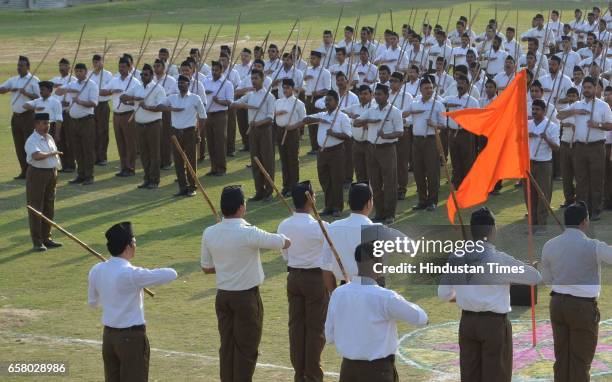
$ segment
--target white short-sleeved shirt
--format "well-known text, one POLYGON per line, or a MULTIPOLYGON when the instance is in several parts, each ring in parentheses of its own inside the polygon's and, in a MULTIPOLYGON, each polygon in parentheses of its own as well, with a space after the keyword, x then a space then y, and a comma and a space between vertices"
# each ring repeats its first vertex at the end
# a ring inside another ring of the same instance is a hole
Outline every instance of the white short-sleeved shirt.
MULTIPOLYGON (((410 109, 411 112, 422 111, 421 113, 412 115, 413 121, 413 135, 422 137, 425 136, 435 135, 435 131, 434 128, 427 125, 427 121, 434 101, 432 96, 427 102, 423 102, 422 97, 418 96, 412 103, 410 109)), ((441 114, 446 111, 444 105, 436 99, 433 113, 431 117, 433 123, 440 124, 444 124, 446 121, 446 117, 441 114)))
MULTIPOLYGON (((584 143, 587 142, 587 134, 589 137, 588 142, 592 142, 601 141, 606 139, 606 131, 595 128, 590 129, 590 134, 588 134, 588 128, 587 123, 590 118, 590 115, 575 115, 575 141, 584 143)), ((612 112, 608 104, 600 99, 596 99, 593 111, 593 123, 612 123, 612 112)), ((579 109, 586 110, 590 113, 593 105, 592 101, 581 100, 569 106, 567 110, 574 110, 579 109)))
POLYGON ((128 90, 139 85, 140 81, 135 78, 132 78, 132 76, 128 75, 123 79, 120 75, 116 75, 111 81, 109 85, 109 90, 122 90, 122 93, 113 93, 111 96, 111 101, 113 106, 112 111, 115 113, 123 113, 134 110, 134 105, 127 105, 120 101, 120 96, 124 94, 128 90))
MULTIPOLYGON (((533 119, 528 122, 528 129, 529 133, 540 134, 546 134, 547 138, 556 144, 557 146, 560 145, 560 130, 558 125, 549 121, 548 118, 545 118, 537 125, 533 119)), ((548 161, 552 160, 552 150, 548 144, 543 138, 537 137, 529 137, 529 141, 530 159, 536 161, 548 161)))
MULTIPOLYGON (((98 74, 94 71, 90 71, 88 75, 90 80, 97 84, 100 90, 109 90, 110 88, 109 86, 113 78, 113 74, 108 70, 102 69, 98 74)), ((99 96, 99 102, 106 102, 110 100, 112 96, 99 96)))
POLYGON ((328 123, 319 123, 317 133, 317 142, 321 148, 330 148, 343 143, 343 140, 327 135, 327 131, 331 128, 333 132, 342 133, 347 134, 350 138, 352 135, 350 120, 347 115, 337 109, 331 112, 325 111, 311 115, 308 117, 320 118, 328 123))
POLYGON ((180 108, 185 109, 177 112, 173 111, 171 113, 171 119, 172 127, 176 129, 184 129, 196 126, 197 118, 204 119, 207 117, 206 111, 203 102, 199 96, 188 91, 183 97, 181 94, 172 94, 165 99, 164 104, 176 108, 180 108))
POLYGON ((51 156, 42 160, 36 160, 31 156, 37 152, 47 152, 57 151, 57 147, 53 139, 49 133, 44 136, 35 131, 27 138, 24 148, 26 155, 26 160, 28 164, 36 168, 49 169, 56 168, 59 164, 59 158, 57 155, 51 156))
POLYGON ((324 89, 327 90, 331 89, 331 74, 328 70, 319 66, 316 68, 308 67, 305 74, 305 92, 306 96, 312 96, 312 93, 320 91, 324 89), (309 75, 311 78, 306 79, 309 75))
POLYGON ((372 106, 361 116, 357 119, 364 120, 378 120, 379 122, 371 124, 368 124, 368 130, 372 130, 374 133, 367 138, 371 139, 372 135, 374 140, 369 143, 383 144, 392 143, 397 142, 397 138, 389 139, 378 137, 378 132, 382 129, 383 133, 387 134, 404 131, 402 118, 400 109, 394 106, 389 101, 382 110, 375 101, 372 106))
POLYGON ((85 80, 81 82, 72 82, 66 85, 65 89, 77 90, 78 93, 73 93, 69 110, 70 117, 76 119, 82 118, 94 114, 94 107, 87 107, 74 103, 74 101, 78 94, 78 98, 82 101, 89 101, 94 102, 97 106, 99 95, 99 88, 92 80, 85 80))
POLYGON ((244 95, 239 99, 234 102, 238 104, 246 104, 252 106, 260 107, 260 109, 248 109, 248 121, 251 122, 255 120, 257 122, 267 119, 267 118, 274 119, 275 99, 273 95, 264 88, 255 91, 251 91, 244 95))
POLYGON ((212 113, 220 111, 224 111, 228 109, 228 106, 221 105, 213 102, 213 96, 216 96, 219 100, 228 101, 234 101, 234 87, 230 81, 224 81, 224 77, 222 75, 219 79, 215 80, 211 77, 205 78, 203 85, 207 94, 207 113, 212 113))
MULTIPOLYGON (((163 87, 152 81, 145 85, 141 84, 138 86, 130 89, 125 93, 128 95, 144 99, 141 102, 150 107, 154 107, 164 103, 165 97, 165 92, 163 87)), ((134 118, 137 124, 146 124, 162 119, 162 112, 153 112, 145 110, 141 107, 138 107, 134 118)))
POLYGON ((300 100, 293 96, 287 98, 281 95, 281 97, 275 101, 275 113, 281 111, 285 111, 287 114, 279 115, 275 116, 276 121, 276 125, 280 127, 285 127, 296 123, 303 120, 306 114, 305 107, 304 103, 300 100))
POLYGON ((35 113, 48 113, 50 122, 62 122, 63 120, 62 107, 60 101, 59 101, 51 96, 45 99, 41 97, 27 102, 27 104, 35 108, 35 113), (37 110, 42 109, 43 110, 37 110))
MULTIPOLYGON (((10 78, 0 85, 1 88, 16 89, 20 89, 27 85, 25 89, 26 92, 35 94, 40 96, 39 79, 35 76, 30 80, 33 74, 29 73, 25 77, 15 76, 10 78)), ((11 108, 14 113, 20 114, 26 111, 22 106, 31 99, 21 94, 17 91, 13 91, 11 94, 11 108)))

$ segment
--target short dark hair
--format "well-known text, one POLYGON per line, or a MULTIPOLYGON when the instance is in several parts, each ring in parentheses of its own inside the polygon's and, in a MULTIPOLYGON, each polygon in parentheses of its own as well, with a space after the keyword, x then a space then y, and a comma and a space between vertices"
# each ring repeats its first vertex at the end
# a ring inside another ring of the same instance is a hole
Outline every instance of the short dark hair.
POLYGON ((583 201, 577 201, 566 208, 564 212, 564 221, 566 226, 573 226, 575 227, 580 225, 588 216, 588 211, 586 203, 583 201))
POLYGON ((482 240, 488 237, 492 233, 495 223, 495 218, 491 211, 486 207, 482 207, 472 213, 470 221, 470 227, 473 240, 482 240))
POLYGON ((542 110, 546 111, 546 104, 543 100, 539 99, 536 99, 532 101, 532 107, 536 106, 537 107, 541 108, 542 110))
POLYGON ((291 191, 292 200, 294 205, 296 209, 303 209, 305 206, 308 199, 306 196, 306 192, 309 192, 312 197, 313 193, 312 187, 310 181, 305 181, 294 185, 291 191))
POLYGON ((255 69, 251 71, 251 75, 255 75, 260 78, 263 79, 264 77, 264 75, 262 71, 255 69))
POLYGON ((354 256, 357 263, 361 263, 376 258, 374 255, 374 242, 366 242, 360 244, 356 247, 354 256))
POLYGON ((339 101, 339 97, 337 92, 334 90, 329 90, 326 95, 331 97, 337 102, 339 101))
POLYGON ((232 185, 224 187, 221 196, 221 211, 224 216, 230 216, 235 214, 242 205, 244 205, 244 194, 240 185, 232 185))
POLYGON ((363 182, 359 183, 360 182, 352 184, 349 190, 348 197, 348 203, 351 211, 362 211, 365 207, 367 205, 368 201, 372 199, 373 195, 372 189, 368 183, 363 182))

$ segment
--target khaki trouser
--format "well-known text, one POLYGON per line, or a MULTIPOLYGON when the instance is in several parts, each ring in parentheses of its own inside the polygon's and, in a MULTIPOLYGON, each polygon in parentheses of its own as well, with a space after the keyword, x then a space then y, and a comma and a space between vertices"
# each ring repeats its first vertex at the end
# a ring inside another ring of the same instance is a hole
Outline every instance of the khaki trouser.
POLYGON ((264 310, 258 287, 243 291, 233 291, 217 290, 215 306, 221 343, 219 352, 220 360, 220 382, 251 381, 254 373, 258 356, 258 348, 261 340, 264 310))
POLYGON ((368 172, 373 194, 375 213, 375 217, 380 219, 395 217, 397 202, 397 166, 396 143, 388 143, 384 144, 373 144, 369 145, 367 160, 368 164, 368 172))
POLYGON ((105 161, 107 160, 107 151, 109 143, 109 129, 110 109, 108 100, 98 103, 94 110, 94 116, 96 137, 95 142, 96 162, 105 161))
POLYGON ((567 295, 557 295, 552 293, 549 309, 554 341, 555 360, 554 367, 554 382, 586 382, 590 380, 590 369, 595 353, 598 340, 598 330, 600 315, 596 300, 582 299, 567 295))
POLYGON ((249 148, 249 142, 247 133, 248 127, 248 110, 238 109, 236 112, 236 118, 240 135, 241 135, 242 143, 245 149, 248 150, 249 148))
POLYGON ((207 146, 210 157, 211 169, 212 172, 221 173, 226 173, 227 133, 227 111, 218 111, 220 112, 209 113, 206 122, 206 128, 207 146))
POLYGON ((323 281, 323 272, 320 268, 310 269, 296 269, 290 268, 287 279, 287 292, 289 308, 289 326, 290 356, 292 365, 295 371, 294 381, 323 382, 323 373, 320 362, 321 358, 321 353, 325 345, 324 327, 329 299, 329 295, 323 281))
POLYGON ((144 182, 155 184, 159 184, 160 178, 160 140, 162 125, 161 119, 150 123, 142 124, 137 123, 136 126, 139 134, 140 154, 142 164, 144 172, 144 182))
POLYGON ((397 180, 398 186, 397 188, 398 194, 404 194, 407 192, 407 188, 409 181, 409 169, 411 161, 412 142, 411 127, 404 127, 404 135, 399 138, 396 144, 397 162, 397 180))
POLYGON ((603 199, 603 189, 605 174, 605 152, 604 141, 585 144, 577 142, 574 145, 574 154, 573 159, 574 171, 576 179, 576 200, 586 201, 590 213, 597 212, 601 210, 603 199))
POLYGON ((565 200, 565 203, 573 203, 575 200, 574 171, 573 162, 573 148, 570 148, 570 144, 566 142, 561 142, 560 147, 560 162, 563 188, 563 192, 565 200))
MULTIPOLYGON (((531 160, 531 173, 542 190, 547 200, 550 201, 552 194, 552 173, 553 165, 552 160, 548 161, 537 161, 531 160)), ((545 201, 542 200, 537 191, 530 179, 530 189, 531 205, 532 225, 546 225, 546 221, 548 216, 548 208, 545 201)), ((526 205, 527 203, 527 188, 524 179, 523 181, 523 187, 526 205)))
POLYGON ((27 166, 25 148, 25 144, 28 138, 32 133, 34 129, 34 112, 30 111, 26 111, 22 113, 13 113, 11 120, 11 130, 13 138, 15 150, 21 170, 21 174, 25 175, 27 166))
POLYGON ((367 169, 367 154, 369 143, 366 141, 360 142, 353 139, 352 148, 352 153, 345 153, 345 155, 352 155, 355 172, 356 182, 365 182, 369 181, 367 169))
POLYGON ((122 113, 114 113, 113 118, 113 126, 120 160, 121 170, 124 171, 135 171, 136 157, 136 151, 137 133, 134 121, 129 121, 133 111, 122 113))
POLYGON ((462 129, 458 130, 452 130, 451 128, 449 136, 449 149, 452 166, 452 183, 457 190, 465 177, 466 177, 472 166, 475 159, 475 151, 474 134, 462 129))
POLYGON ((236 132, 237 116, 236 109, 229 109, 227 113, 227 146, 226 148, 227 154, 233 153, 235 152, 236 132))
POLYGON ((604 193, 603 202, 604 207, 608 208, 612 207, 612 165, 611 158, 612 144, 606 144, 605 169, 604 193))
MULTIPOLYGON (((26 192, 27 204, 41 212, 50 219, 53 219, 57 177, 57 172, 55 168, 49 169, 40 169, 29 165, 26 172, 26 192)), ((50 234, 51 226, 36 215, 30 211, 29 214, 29 220, 30 232, 33 245, 40 246, 50 239, 50 234)))
POLYGON ((344 158, 345 154, 344 145, 341 143, 334 146, 326 148, 317 152, 317 170, 319 181, 324 192, 325 210, 330 211, 336 211, 341 212, 343 209, 343 191, 344 169, 344 158))
POLYGON ((96 153, 95 152, 95 124, 93 114, 79 119, 72 118, 69 132, 70 136, 70 140, 76 160, 78 177, 82 179, 91 179, 93 178, 96 153))
MULTIPOLYGON (((73 146, 70 141, 71 133, 70 129, 73 124, 72 119, 69 114, 67 110, 62 112, 62 120, 60 135, 60 140, 57 144, 58 150, 64 154, 60 156, 60 162, 63 169, 76 169, 76 163, 75 154, 73 146)), ((55 137, 55 131, 51 134, 55 137)))
POLYGON ((470 314, 463 311, 459 327, 460 362, 461 382, 510 382, 512 378, 512 326, 506 315, 497 315, 483 311, 478 314, 470 314))
POLYGON ((249 140, 251 163, 251 167, 255 185, 256 196, 266 197, 272 194, 273 190, 258 167, 253 158, 257 156, 264 168, 274 181, 275 167, 274 154, 273 129, 272 124, 262 126, 252 128, 249 134, 249 140))
POLYGON ((104 364, 105 382, 148 382, 150 352, 150 347, 147 335, 144 329, 138 330, 134 329, 124 330, 112 329, 105 326, 103 334, 103 338, 102 351, 104 364))
POLYGON ((437 150, 435 136, 426 136, 428 137, 416 136, 413 137, 413 168, 415 181, 420 204, 438 204, 438 195, 440 184, 440 159, 437 150))
MULTIPOLYGON (((194 171, 197 171, 196 152, 197 134, 194 127, 188 127, 190 128, 180 129, 173 128, 173 134, 177 139, 182 149, 185 153, 194 171)), ((175 170, 177 176, 179 188, 182 191, 192 191, 196 189, 195 182, 176 147, 173 144, 173 155, 175 170)))
POLYGON ((399 382, 399 377, 395 365, 394 355, 391 355, 385 358, 371 361, 369 361, 342 359, 339 382, 399 382))
POLYGON ((352 144, 352 139, 348 139, 344 141, 345 151, 345 173, 344 182, 352 182, 353 178, 354 168, 352 152, 353 151, 352 144))
POLYGON ((173 144, 171 141, 171 137, 173 134, 173 130, 171 122, 171 112, 162 112, 162 127, 160 139, 160 167, 166 167, 172 165, 172 150, 173 144))
MULTIPOLYGON (((311 147, 311 151, 318 151, 319 149, 318 141, 317 140, 318 124, 309 124, 308 127, 309 138, 311 147)), ((313 114, 317 112, 317 110, 314 105, 316 100, 321 97, 315 98, 311 96, 307 96, 306 99, 306 111, 308 115, 313 114)))
POLYGON ((282 144, 282 138, 285 132, 284 128, 280 126, 277 136, 277 141, 279 149, 279 155, 281 163, 282 175, 282 189, 285 190, 291 191, 293 187, 299 182, 299 155, 300 133, 299 129, 292 130, 287 132, 284 145, 282 144))

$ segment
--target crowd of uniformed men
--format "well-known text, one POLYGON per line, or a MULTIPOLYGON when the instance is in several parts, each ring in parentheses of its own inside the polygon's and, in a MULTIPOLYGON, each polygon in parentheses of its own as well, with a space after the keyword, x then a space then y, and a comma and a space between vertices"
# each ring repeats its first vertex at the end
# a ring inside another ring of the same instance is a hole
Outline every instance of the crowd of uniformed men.
MULTIPOLYGON (((450 32, 437 25, 403 25, 401 33, 347 26, 338 42, 330 30, 323 31, 323 43, 305 56, 298 45, 283 53, 274 43, 242 49, 234 62, 230 46, 222 45, 219 56, 208 65, 196 48, 178 66, 171 62, 169 49, 161 48, 155 62, 136 68, 131 54, 121 55, 115 75, 104 68, 104 57, 95 53, 90 64, 59 60, 59 75, 45 82, 30 74, 30 61, 24 55, 18 58, 17 73, 0 85, 0 93, 11 93, 11 126, 20 172, 14 179, 26 179, 27 202, 52 219, 58 171, 77 174, 69 184, 93 185, 96 166, 107 166, 110 115, 120 160, 118 178, 134 177, 139 156, 144 173, 140 189, 157 189, 161 171, 175 168, 179 190, 176 196, 195 196, 195 183, 170 137, 175 136, 194 170, 209 154, 210 176, 226 176, 228 157, 235 157, 238 133, 244 146, 238 151, 249 152, 256 192, 248 201, 271 201, 273 189, 255 162, 255 156, 274 179, 277 148, 282 170, 282 194, 293 199, 295 214, 281 223, 276 234, 269 234, 244 222, 245 198, 240 187, 225 187, 221 199, 223 221, 204 230, 201 263, 205 273, 216 273, 218 291, 216 305, 221 340, 220 357, 221 381, 249 381, 255 369, 264 310, 258 288, 264 277, 258 249, 280 249, 288 263, 288 281, 290 354, 296 381, 322 381, 320 355, 326 341, 334 343, 343 357, 341 381, 397 381, 394 363, 397 341, 395 319, 425 325, 428 317, 422 309, 376 283, 371 243, 360 244, 360 226, 395 222, 397 200, 404 200, 412 170, 419 200, 412 209, 434 211, 439 201, 440 167, 450 155, 451 184, 457 189, 487 142, 446 117, 443 112, 489 106, 523 67, 528 71, 528 120, 531 172, 549 201, 554 178, 562 179, 567 230, 554 244, 557 254, 569 249, 558 242, 573 240, 571 248, 585 253, 593 272, 577 282, 598 284, 599 261, 610 261, 610 248, 583 235, 589 220, 598 220, 603 209, 612 208, 612 88, 609 83, 612 66, 608 49, 612 27, 612 14, 595 7, 585 17, 578 8, 571 22, 562 22, 557 11, 533 17, 532 28, 519 35, 514 26, 499 31, 496 19, 489 20, 481 35, 472 30, 472 21, 461 15, 450 32), (317 155, 317 171, 324 198, 323 216, 341 217, 346 187, 351 215, 327 226, 352 282, 335 289, 337 280, 347 282, 311 213, 315 207, 305 194, 315 195, 309 182, 300 182, 300 139, 308 134, 311 155, 317 155)), ((119 350, 130 335, 146 342, 141 288, 176 278, 172 270, 149 271, 129 265, 136 247, 130 223, 121 223, 107 232, 112 261, 95 266, 90 275, 90 304, 104 306, 104 356, 106 380, 144 381, 148 373, 148 350, 138 362, 119 350)), ((535 285, 542 277, 531 267, 527 273, 492 290, 491 286, 441 286, 440 297, 454 300, 463 311, 460 335, 462 381, 511 381, 512 349, 508 285, 513 282, 535 285)), ((559 381, 586 381, 596 342, 599 288, 571 288, 558 269, 569 271, 578 264, 573 252, 548 259, 543 279, 554 284, 551 311, 555 341, 555 378, 559 381), (571 305, 593 314, 593 322, 578 324, 567 307, 571 305)), ((50 226, 31 213, 30 228, 35 251, 62 246, 50 237, 50 226)), ((485 208, 472 215, 473 231, 473 237, 494 237, 494 216, 485 208)), ((548 212, 545 200, 532 192, 533 222, 537 230, 545 226, 548 212)), ((491 245, 489 256, 509 260, 491 245)), ((501 182, 490 193, 499 194, 501 182)))

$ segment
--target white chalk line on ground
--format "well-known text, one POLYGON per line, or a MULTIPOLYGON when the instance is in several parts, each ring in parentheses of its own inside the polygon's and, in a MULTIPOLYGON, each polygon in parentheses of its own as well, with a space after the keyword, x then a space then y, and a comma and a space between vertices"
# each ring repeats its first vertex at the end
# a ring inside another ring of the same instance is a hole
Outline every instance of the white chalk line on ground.
MULTIPOLYGON (((11 332, 0 332, 0 334, 5 334, 20 339, 32 339, 52 343, 85 345, 99 347, 102 345, 102 341, 96 340, 75 338, 56 336, 49 336, 11 332)), ((198 358, 217 363, 218 363, 220 358, 197 353, 155 348, 151 348, 150 351, 162 354, 166 356, 177 356, 198 358)), ((263 369, 273 369, 293 372, 293 368, 285 366, 268 363, 257 363, 255 367, 263 369)), ((339 377, 339 373, 333 372, 323 372, 328 377, 339 377)))

